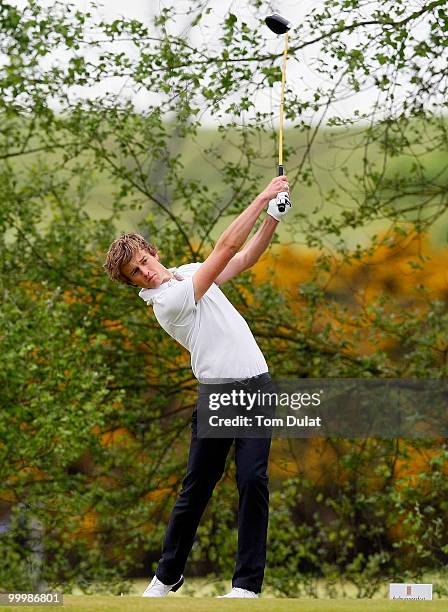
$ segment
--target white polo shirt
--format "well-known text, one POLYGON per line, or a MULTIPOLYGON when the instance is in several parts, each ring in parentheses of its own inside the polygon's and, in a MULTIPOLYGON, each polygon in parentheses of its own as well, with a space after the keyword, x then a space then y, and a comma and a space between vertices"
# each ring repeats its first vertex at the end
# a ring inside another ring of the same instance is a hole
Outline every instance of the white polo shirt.
POLYGON ((198 263, 191 263, 169 270, 181 276, 183 280, 172 278, 155 289, 141 289, 139 295, 148 305, 152 305, 156 318, 163 329, 191 353, 191 363, 193 374, 202 383, 212 383, 226 380, 238 380, 252 377, 267 372, 268 368, 263 355, 254 338, 248 324, 214 282, 199 301, 195 303, 192 277, 202 264, 198 263))

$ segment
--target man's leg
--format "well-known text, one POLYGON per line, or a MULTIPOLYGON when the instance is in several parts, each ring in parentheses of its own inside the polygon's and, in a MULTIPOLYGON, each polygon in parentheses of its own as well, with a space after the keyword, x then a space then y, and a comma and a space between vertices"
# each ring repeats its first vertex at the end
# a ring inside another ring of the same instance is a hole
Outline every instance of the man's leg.
POLYGON ((237 481, 239 493, 238 536, 238 551, 235 571, 232 581, 232 586, 259 593, 262 586, 266 557, 266 545, 269 511, 269 495, 267 470, 271 438, 240 438, 235 440, 235 455, 237 471, 237 481))
POLYGON ((183 481, 181 490, 172 511, 166 531, 162 551, 162 556, 156 571, 157 578, 165 584, 173 584, 178 581, 184 570, 185 565, 192 546, 199 522, 216 484, 220 479, 224 470, 227 456, 233 441, 232 439, 221 439, 197 438, 197 408, 192 415, 192 435, 186 476, 183 481))

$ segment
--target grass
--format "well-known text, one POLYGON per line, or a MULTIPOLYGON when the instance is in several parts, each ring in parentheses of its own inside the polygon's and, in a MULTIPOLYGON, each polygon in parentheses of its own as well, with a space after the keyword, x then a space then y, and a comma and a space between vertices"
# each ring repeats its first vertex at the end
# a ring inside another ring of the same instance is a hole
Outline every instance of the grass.
MULTIPOLYGON (((150 610, 154 612, 244 612, 248 610, 256 612, 367 612, 407 612, 411 610, 422 611, 442 611, 447 609, 447 602, 443 600, 423 602, 405 601, 340 599, 336 600, 278 599, 238 600, 219 600, 208 598, 197 598, 175 597, 162 600, 144 599, 133 596, 116 597, 110 596, 78 596, 73 595, 64 597, 64 607, 72 611, 90 611, 95 612, 116 610, 121 612, 150 610)), ((30 608, 22 606, 14 606, 14 610, 21 609, 25 610, 30 608)), ((11 610, 11 606, 0 606, 0 610, 11 610)))
MULTIPOLYGON (((85 595, 78 591, 71 595, 64 595, 64 608, 74 611, 87 611, 95 612, 116 610, 121 612, 150 610, 154 612, 245 612, 249 610, 253 612, 406 612, 413 611, 444 611, 448 609, 447 599, 438 599, 423 602, 413 601, 389 601, 388 596, 388 584, 384 582, 384 588, 371 599, 357 599, 355 589, 344 583, 344 590, 335 600, 326 597, 322 588, 318 590, 318 599, 306 598, 274 598, 268 588, 264 589, 261 598, 256 600, 216 600, 214 594, 227 592, 231 582, 209 578, 190 578, 179 592, 171 594, 165 599, 144 599, 139 597, 148 583, 148 579, 138 579, 132 582, 130 595, 118 596, 112 594, 92 595, 85 595)), ((425 575, 424 581, 439 584, 445 583, 446 574, 425 575)), ((11 610, 10 606, 0 606, 0 610, 11 610)), ((23 606, 14 606, 13 609, 30 609, 23 606)))
MULTIPOLYGON (((267 587, 263 591, 261 598, 256 600, 215 600, 216 593, 224 593, 229 590, 230 580, 218 580, 210 576, 202 578, 189 578, 179 592, 170 594, 166 599, 144 599, 140 596, 148 583, 148 579, 137 579, 132 582, 130 595, 118 596, 112 594, 85 595, 76 589, 72 595, 64 595, 64 608, 74 611, 87 611, 95 612, 116 610, 121 612, 145 610, 156 612, 243 612, 249 610, 253 612, 392 612, 396 611, 407 612, 411 610, 422 611, 443 611, 448 609, 447 599, 437 599, 425 602, 405 601, 389 601, 388 596, 388 584, 385 580, 384 588, 371 599, 356 599, 356 590, 353 586, 344 583, 339 596, 333 600, 327 597, 323 588, 323 582, 318 586, 318 599, 304 597, 298 598, 275 598, 267 587)), ((427 574, 422 581, 440 585, 446 583, 446 574, 427 574)), ((0 610, 12 610, 11 606, 0 606, 0 610)), ((28 610, 23 606, 14 606, 13 609, 28 610)))

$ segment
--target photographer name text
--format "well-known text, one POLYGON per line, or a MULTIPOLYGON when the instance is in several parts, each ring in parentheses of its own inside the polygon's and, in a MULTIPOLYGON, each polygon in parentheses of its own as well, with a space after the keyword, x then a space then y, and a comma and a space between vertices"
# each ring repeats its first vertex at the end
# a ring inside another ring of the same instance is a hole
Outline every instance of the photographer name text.
POLYGON ((211 415, 208 420, 210 426, 215 427, 311 427, 322 427, 322 420, 319 416, 311 418, 306 415, 303 417, 298 417, 291 415, 284 417, 266 417, 262 415, 256 415, 253 417, 243 416, 239 415, 231 418, 220 417, 216 415, 211 415))

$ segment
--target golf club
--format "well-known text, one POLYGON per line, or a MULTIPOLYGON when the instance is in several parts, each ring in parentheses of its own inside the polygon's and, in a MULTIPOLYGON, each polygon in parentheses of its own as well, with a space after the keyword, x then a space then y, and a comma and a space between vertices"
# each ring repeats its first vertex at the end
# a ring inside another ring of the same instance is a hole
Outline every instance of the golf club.
MULTIPOLYGON (((288 50, 288 32, 291 27, 291 23, 285 18, 275 13, 265 18, 265 22, 269 29, 276 34, 285 36, 284 40, 285 42, 283 58, 281 91, 280 106, 279 146, 278 155, 278 176, 284 175, 283 156, 284 122, 284 96, 286 77, 286 66, 288 50)), ((288 195, 285 191, 278 194, 277 198, 279 210, 284 212, 286 204, 290 204, 288 195)))
POLYGON ((280 122, 279 137, 278 170, 278 175, 280 176, 284 174, 283 160, 283 147, 284 125, 284 94, 286 78, 286 67, 288 48, 288 31, 291 27, 291 23, 286 19, 278 14, 273 14, 265 18, 265 22, 269 29, 276 34, 285 34, 285 42, 283 58, 281 91, 280 108, 280 122))

